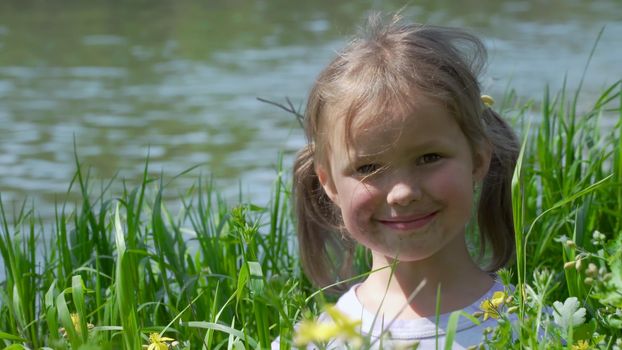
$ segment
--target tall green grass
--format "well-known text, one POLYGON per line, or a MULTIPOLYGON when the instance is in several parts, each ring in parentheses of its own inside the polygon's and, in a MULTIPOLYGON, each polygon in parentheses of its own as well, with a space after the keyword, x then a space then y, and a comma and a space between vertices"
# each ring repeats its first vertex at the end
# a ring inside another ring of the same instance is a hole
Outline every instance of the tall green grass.
MULTIPOLYGON (((290 210, 290 186, 284 169, 278 167, 269 204, 227 203, 220 198, 209 180, 202 179, 179 196, 180 209, 173 213, 164 198, 168 179, 151 177, 146 162, 143 177, 134 188, 124 181, 120 193, 109 193, 115 178, 104 184, 94 184, 76 156, 76 173, 67 191, 81 193, 80 202, 58 202, 54 222, 42 222, 28 203, 14 209, 0 205, 0 253, 6 277, 0 283, 0 346, 10 349, 137 349, 163 338, 173 349, 215 349, 268 348, 270 341, 280 335, 283 349, 289 349, 297 320, 318 314, 323 299, 301 274, 290 210)), ((499 328, 487 331, 482 345, 489 348, 570 349, 584 341, 592 348, 613 348, 622 336, 622 86, 619 82, 605 89, 599 98, 581 112, 577 106, 578 95, 570 97, 563 91, 553 96, 546 92, 538 113, 529 105, 517 105, 506 109, 524 129, 524 151, 515 177, 513 199, 517 233, 516 265, 499 273, 505 282, 515 285, 515 295, 506 302, 509 309, 517 309, 518 321, 506 322, 513 316, 503 313, 499 328), (553 320, 554 301, 564 301, 574 296, 587 311, 586 322, 564 328, 553 320), (606 117, 609 127, 601 126, 606 117)), ((365 254, 359 254, 357 264, 364 267, 367 263, 365 254)))
MULTIPOLYGON (((620 170, 621 157, 622 107, 621 83, 619 81, 606 89, 587 111, 579 113, 577 108, 579 95, 569 98, 564 89, 554 97, 545 91, 540 113, 530 121, 531 128, 525 131, 524 152, 515 173, 513 200, 517 248, 516 279, 519 289, 532 292, 517 293, 522 318, 529 318, 524 309, 529 304, 536 309, 536 323, 525 322, 519 335, 520 345, 545 349, 537 337, 533 337, 534 327, 544 327, 542 310, 553 301, 575 296, 587 310, 591 319, 580 328, 580 333, 575 335, 575 340, 590 340, 593 347, 603 341, 610 348, 620 335, 620 325, 610 321, 619 317, 622 286, 616 280, 620 273, 616 257, 622 252, 620 242, 622 235, 622 174, 620 170), (615 123, 613 128, 601 126, 604 118, 615 123)), ((571 348, 572 342, 566 333, 565 338, 571 348)))
POLYGON ((21 208, 12 216, 0 205, 1 233, 0 250, 6 275, 0 294, 0 344, 17 348, 79 348, 87 344, 97 344, 105 348, 136 349, 147 343, 148 334, 155 332, 177 340, 184 347, 211 349, 236 342, 264 347, 278 334, 291 338, 292 325, 305 305, 305 295, 311 289, 301 276, 292 242, 287 195, 280 168, 277 175, 272 200, 267 207, 241 203, 230 207, 213 192, 210 182, 201 180, 181 198, 182 208, 178 213, 170 213, 163 200, 164 180, 148 177, 147 165, 139 187, 126 188, 117 196, 106 192, 109 185, 97 193, 79 162, 77 171, 69 190, 81 192, 82 202, 59 204, 54 223, 48 225, 38 222, 34 209, 21 208))

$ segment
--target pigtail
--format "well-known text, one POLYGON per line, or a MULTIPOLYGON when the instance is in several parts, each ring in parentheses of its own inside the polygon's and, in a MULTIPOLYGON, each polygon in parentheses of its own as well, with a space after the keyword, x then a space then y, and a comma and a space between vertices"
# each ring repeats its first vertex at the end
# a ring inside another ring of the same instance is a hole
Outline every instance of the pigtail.
MULTIPOLYGON (((300 150, 294 163, 293 188, 294 205, 297 221, 297 228, 300 256, 304 271, 314 284, 319 287, 323 287, 351 276, 354 251, 354 242, 341 233, 341 221, 338 209, 329 198, 322 187, 315 171, 314 160, 314 149, 313 144, 309 144, 300 150)), ((340 284, 328 291, 341 292, 347 290, 348 286, 340 284)))
POLYGON ((483 182, 480 194, 478 210, 478 223, 482 239, 480 243, 480 251, 483 252, 487 244, 492 248, 492 259, 486 269, 489 273, 495 271, 504 266, 513 258, 515 251, 515 243, 511 194, 511 182, 519 151, 519 143, 510 125, 505 121, 491 108, 485 108, 483 112, 483 118, 488 136, 492 149, 492 155, 489 170, 483 182))

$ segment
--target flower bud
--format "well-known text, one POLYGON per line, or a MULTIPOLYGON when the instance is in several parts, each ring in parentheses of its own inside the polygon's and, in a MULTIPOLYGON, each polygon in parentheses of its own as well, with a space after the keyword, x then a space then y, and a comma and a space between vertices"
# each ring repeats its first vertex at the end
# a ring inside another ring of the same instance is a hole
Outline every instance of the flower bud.
POLYGON ((567 247, 572 249, 576 248, 576 243, 572 240, 568 239, 570 240, 567 240, 565 244, 566 244, 567 247))
POLYGON ((584 279, 584 283, 588 285, 590 285, 594 282, 593 278, 589 277, 587 277, 584 279))
POLYGON ((569 270, 575 267, 576 263, 575 261, 569 261, 564 264, 564 268, 565 270, 569 270))
POLYGON ((589 263, 585 273, 589 276, 592 277, 596 276, 598 274, 598 270, 597 266, 593 263, 589 263))
POLYGON ((582 265, 582 259, 577 259, 575 265, 576 270, 580 270, 582 265))

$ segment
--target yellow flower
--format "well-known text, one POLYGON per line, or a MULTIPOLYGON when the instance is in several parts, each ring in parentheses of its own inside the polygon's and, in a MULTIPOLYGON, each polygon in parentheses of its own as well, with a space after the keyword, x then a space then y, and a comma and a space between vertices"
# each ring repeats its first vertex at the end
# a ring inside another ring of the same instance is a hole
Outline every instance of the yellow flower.
POLYGON ((586 340, 579 340, 576 344, 572 345, 572 350, 586 350, 590 349, 589 344, 586 340))
POLYGON ((492 298, 484 300, 480 305, 480 308, 483 313, 483 320, 486 321, 490 317, 496 319, 500 317, 499 307, 504 304, 507 296, 504 292, 498 291, 493 294, 492 298))
MULTIPOLYGON (((81 335, 81 327, 80 322, 81 322, 79 314, 75 313, 71 313, 70 316, 72 324, 74 329, 77 333, 79 335, 81 335)), ((62 327, 58 329, 60 333, 64 338, 68 338, 68 334, 66 328, 62 327)), ((89 331, 94 328, 94 325, 90 323, 87 323, 87 328, 89 331)))
POLYGON ((169 350, 169 345, 165 342, 170 342, 174 341, 174 339, 167 337, 163 337, 159 335, 161 334, 155 333, 150 333, 149 338, 150 344, 148 345, 147 350, 169 350))
POLYGON ((80 318, 79 314, 75 313, 71 313, 73 314, 70 314, 70 317, 75 330, 79 332, 80 332, 80 318))
POLYGON ((314 342, 324 342, 331 339, 335 337, 339 332, 338 326, 334 323, 322 323, 314 321, 306 320, 301 322, 300 326, 297 332, 296 337, 294 341, 297 346, 303 346, 309 343, 314 342))
POLYGON ((334 306, 327 306, 326 312, 331 318, 333 322, 322 322, 307 320, 301 322, 295 337, 294 342, 296 346, 305 346, 310 343, 322 342, 326 342, 332 339, 339 338, 347 340, 349 344, 355 347, 361 346, 362 338, 357 328, 361 324, 361 320, 351 320, 334 306))

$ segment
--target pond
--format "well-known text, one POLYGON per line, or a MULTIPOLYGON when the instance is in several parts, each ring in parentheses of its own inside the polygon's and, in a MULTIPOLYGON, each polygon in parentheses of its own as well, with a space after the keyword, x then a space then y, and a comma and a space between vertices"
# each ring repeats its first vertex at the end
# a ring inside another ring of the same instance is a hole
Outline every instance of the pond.
MULTIPOLYGON (((117 176, 132 185, 138 184, 148 154, 151 174, 170 178, 198 164, 198 168, 172 183, 167 193, 174 197, 201 177, 212 177, 217 191, 227 198, 241 197, 264 205, 271 193, 279 152, 284 152, 284 167, 288 170, 295 152, 305 141, 294 117, 274 107, 258 101, 259 97, 284 103, 286 97, 301 107, 313 79, 371 10, 397 11, 405 1, 216 1, 212 0, 162 1, 38 1, 4 0, 0 4, 0 194, 7 210, 28 199, 44 220, 53 217, 55 200, 63 200, 76 166, 73 151, 94 180, 117 176)), ((600 29, 606 27, 594 54, 583 89, 586 101, 622 77, 622 4, 616 0, 594 1, 525 1, 412 1, 403 14, 420 22, 465 27, 483 38, 489 50, 489 66, 482 80, 486 93, 500 98, 510 86, 521 99, 540 99, 547 84, 556 92, 567 76, 567 87, 575 89, 600 29)))

